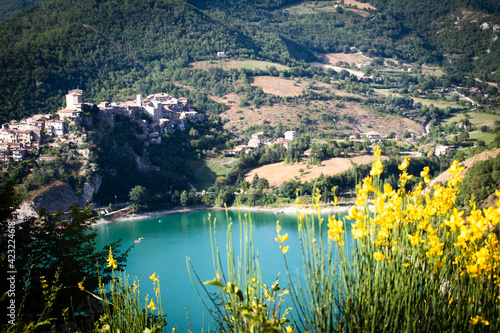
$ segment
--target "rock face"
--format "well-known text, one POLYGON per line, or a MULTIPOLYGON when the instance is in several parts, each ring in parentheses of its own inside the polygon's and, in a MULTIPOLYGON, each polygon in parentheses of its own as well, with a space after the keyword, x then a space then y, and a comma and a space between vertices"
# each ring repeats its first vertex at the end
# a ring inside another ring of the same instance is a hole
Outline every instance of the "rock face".
POLYGON ((98 191, 102 183, 102 176, 99 174, 95 174, 88 183, 86 181, 83 187, 83 193, 81 197, 83 204, 83 205, 87 205, 91 202, 93 201, 93 197, 98 191))
POLYGON ((69 206, 76 203, 82 208, 83 208, 91 202, 95 193, 99 190, 102 182, 102 177, 97 173, 90 181, 85 183, 83 187, 82 195, 76 195, 71 186, 62 182, 58 181, 54 183, 44 191, 38 195, 31 201, 26 201, 22 202, 17 212, 18 218, 22 219, 29 216, 38 216, 38 209, 42 207, 48 212, 52 213, 59 210, 67 211, 69 206))

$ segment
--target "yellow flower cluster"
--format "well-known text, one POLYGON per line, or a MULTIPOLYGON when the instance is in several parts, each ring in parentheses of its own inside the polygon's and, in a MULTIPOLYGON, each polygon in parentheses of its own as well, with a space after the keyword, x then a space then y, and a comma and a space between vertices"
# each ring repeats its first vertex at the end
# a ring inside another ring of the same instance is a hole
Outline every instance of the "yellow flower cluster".
MULTIPOLYGON (((344 219, 352 221, 351 230, 354 239, 373 245, 373 256, 375 260, 380 261, 398 255, 405 267, 409 266, 408 261, 417 254, 418 260, 428 260, 433 269, 441 268, 448 259, 460 269, 460 273, 475 278, 482 277, 493 278, 500 287, 500 279, 496 276, 500 263, 500 248, 497 236, 492 231, 500 221, 500 200, 497 206, 479 210, 472 201, 470 213, 464 219, 464 212, 456 209, 455 202, 459 193, 458 183, 462 180, 461 174, 464 169, 455 160, 449 169, 451 176, 446 186, 436 185, 429 191, 424 191, 424 185, 430 183, 428 166, 420 174, 424 182, 417 185, 413 191, 405 192, 405 184, 414 177, 406 172, 411 160, 406 156, 399 167, 401 171, 399 190, 395 191, 389 184, 384 184, 381 192, 374 184, 378 184, 378 176, 383 172, 380 157, 381 152, 378 146, 375 150, 376 160, 370 173, 357 188, 357 196, 355 204, 344 219)), ((329 216, 328 221, 328 236, 340 246, 344 246, 344 237, 343 222, 329 216)), ((496 194, 500 197, 500 191, 496 194)))
POLYGON ((156 275, 156 273, 153 273, 150 277, 150 278, 153 282, 154 290, 157 297, 160 291, 159 279, 158 278, 156 275))
POLYGON ((375 260, 380 261, 384 258, 384 255, 379 251, 375 252, 374 252, 373 256, 375 260))
MULTIPOLYGON (((453 245, 461 250, 461 254, 455 260, 456 263, 461 262, 467 273, 473 277, 487 276, 488 278, 492 278, 498 279, 495 272, 497 272, 500 264, 500 251, 499 242, 496 234, 492 232, 500 221, 500 209, 495 209, 491 207, 482 211, 477 209, 473 204, 473 209, 467 218, 465 223, 462 224, 457 232, 458 233, 457 240, 453 245)), ((500 280, 496 281, 500 286, 500 280)), ((500 193, 496 194, 500 197, 500 193)))
POLYGON ((337 242, 340 246, 344 246, 343 236, 344 232, 343 227, 343 222, 334 218, 335 217, 329 216, 328 217, 328 235, 333 241, 337 242))
POLYGON ((374 163, 370 172, 370 176, 379 176, 383 171, 383 166, 380 158, 382 152, 380 147, 375 147, 374 151, 374 155, 376 159, 376 160, 374 163))
POLYGON ((156 307, 154 302, 152 298, 150 302, 147 306, 147 308, 153 310, 153 311, 156 310, 156 307))
POLYGON ((110 246, 108 259, 105 260, 108 262, 107 267, 111 267, 113 269, 117 269, 118 267, 116 263, 116 261, 113 257, 112 253, 112 249, 110 246))
POLYGON ((471 318, 471 320, 470 320, 472 325, 477 325, 479 323, 484 324, 486 326, 490 325, 489 324, 489 322, 480 316, 478 315, 475 317, 471 318))
POLYGON ((281 226, 279 224, 279 219, 276 224, 277 224, 276 229, 277 233, 277 237, 275 239, 279 244, 283 254, 284 254, 288 251, 289 247, 290 246, 284 246, 283 243, 288 240, 288 234, 282 235, 280 234, 281 230, 281 226))

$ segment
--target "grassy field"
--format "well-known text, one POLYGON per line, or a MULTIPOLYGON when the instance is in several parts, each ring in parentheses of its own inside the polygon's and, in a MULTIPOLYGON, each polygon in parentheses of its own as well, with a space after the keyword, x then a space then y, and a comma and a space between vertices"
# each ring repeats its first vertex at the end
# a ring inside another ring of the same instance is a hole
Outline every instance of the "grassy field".
POLYGON ((305 2, 289 6, 285 8, 289 13, 299 15, 316 13, 321 11, 326 12, 332 12, 336 10, 335 6, 337 2, 333 1, 318 1, 314 3, 312 2, 305 2))
POLYGON ((266 69, 272 66, 276 67, 277 70, 284 70, 289 69, 289 67, 275 63, 263 61, 253 60, 211 60, 207 61, 202 61, 190 63, 190 66, 193 68, 203 69, 207 70, 208 68, 215 67, 219 67, 225 70, 234 69, 266 69))
MULTIPOLYGON (((350 158, 332 158, 321 162, 321 165, 314 165, 307 169, 307 163, 303 162, 292 164, 286 164, 283 162, 265 165, 261 167, 252 170, 246 173, 245 178, 247 181, 251 182, 255 173, 261 178, 266 178, 269 182, 270 187, 277 188, 284 182, 295 178, 296 177, 303 182, 318 178, 321 174, 328 175, 334 175, 348 170, 355 164, 359 165, 372 163, 374 159, 372 155, 362 155, 350 158), (300 172, 301 168, 304 172, 300 172)), ((386 157, 381 158, 386 160, 386 157)))
POLYGON ((363 77, 364 75, 364 73, 360 71, 344 68, 332 65, 329 65, 316 62, 312 62, 311 65, 315 65, 318 66, 325 68, 330 68, 336 71, 336 72, 340 72, 343 70, 345 70, 351 74, 352 74, 358 77, 363 77))
POLYGON ((237 162, 237 158, 210 158, 212 159, 199 160, 195 160, 189 161, 188 167, 193 171, 194 175, 194 185, 199 191, 207 189, 214 184, 216 178, 220 176, 225 176, 230 169, 232 168, 233 164, 237 162))
POLYGON ((475 131, 473 132, 469 132, 469 135, 470 139, 475 140, 480 140, 484 141, 486 145, 489 145, 494 139, 495 138, 495 134, 494 133, 486 132, 475 131))
POLYGON ((438 66, 433 67, 425 65, 422 65, 422 73, 425 74, 430 74, 434 75, 438 77, 444 75, 444 72, 441 67, 436 67, 438 66))
POLYGON ((446 120, 445 124, 449 124, 455 122, 459 122, 465 118, 465 114, 467 114, 469 118, 468 118, 470 122, 476 126, 480 126, 484 125, 491 126, 493 125, 495 121, 500 121, 500 115, 493 114, 481 112, 469 111, 465 113, 460 113, 446 120))
MULTIPOLYGON (((283 8, 292 14, 300 15, 307 14, 311 14, 319 12, 335 12, 336 10, 337 1, 308 1, 300 3, 283 8)), ((368 16, 369 13, 361 9, 367 9, 369 8, 374 9, 376 8, 367 3, 364 3, 353 0, 345 0, 343 8, 347 10, 351 10, 363 16, 368 16), (357 6, 357 8, 347 7, 348 6, 357 6)))
POLYGON ((240 69, 266 69, 272 66, 276 67, 277 70, 284 70, 289 69, 289 67, 275 63, 263 61, 251 60, 247 60, 243 61, 237 61, 237 63, 240 69))
POLYGON ((256 87, 260 87, 263 89, 264 93, 271 94, 283 97, 286 96, 296 96, 300 95, 306 86, 306 82, 297 83, 292 80, 269 76, 258 76, 250 78, 250 85, 256 87))
MULTIPOLYGON (((456 102, 448 101, 426 99, 417 97, 409 97, 411 98, 416 102, 426 106, 430 106, 432 104, 436 107, 443 108, 447 108, 445 107, 449 106, 453 108, 461 108, 462 106, 456 102)), ((376 93, 383 95, 392 95, 396 97, 407 97, 407 96, 397 93, 392 92, 392 89, 374 89, 376 93)))

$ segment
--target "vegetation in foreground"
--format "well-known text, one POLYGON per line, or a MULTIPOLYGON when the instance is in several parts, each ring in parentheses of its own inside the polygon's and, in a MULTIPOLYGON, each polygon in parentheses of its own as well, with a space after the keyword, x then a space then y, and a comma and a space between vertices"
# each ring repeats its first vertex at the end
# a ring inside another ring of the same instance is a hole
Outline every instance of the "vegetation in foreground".
MULTIPOLYGON (((300 214, 298 226, 304 263, 301 283, 292 283, 289 288, 295 312, 280 308, 283 296, 289 291, 277 293, 280 289, 277 283, 272 287, 274 295, 265 288, 254 288, 260 285, 258 263, 251 241, 251 220, 246 224, 249 231, 241 239, 244 254, 236 266, 232 255, 232 244, 228 244, 229 254, 226 275, 218 255, 218 248, 214 248, 216 277, 205 284, 218 286, 221 303, 215 303, 219 317, 214 317, 216 327, 223 327, 220 331, 248 332, 257 331, 291 332, 295 330, 317 332, 348 331, 358 332, 373 331, 416 332, 468 331, 497 332, 500 326, 499 314, 500 282, 498 275, 500 268, 500 249, 498 245, 498 224, 500 220, 500 203, 482 210, 477 209, 473 199, 470 203, 470 213, 466 215, 455 206, 463 169, 455 160, 449 170, 452 176, 446 185, 436 185, 431 189, 424 188, 430 181, 427 166, 421 172, 422 181, 411 191, 406 187, 412 176, 408 174, 409 159, 405 158, 399 168, 401 172, 398 189, 379 181, 384 166, 380 160, 381 149, 374 151, 377 159, 367 177, 357 186, 357 202, 344 220, 329 215, 327 224, 321 216, 320 192, 314 196, 315 214, 300 214), (274 306, 272 314, 261 315, 262 304, 274 306), (351 221, 352 238, 345 235, 345 222, 351 221), (327 229, 327 241, 320 235, 327 229)), ((283 234, 277 222, 277 241, 286 261, 288 234, 283 234)), ((290 281, 295 281, 289 271, 290 281)))

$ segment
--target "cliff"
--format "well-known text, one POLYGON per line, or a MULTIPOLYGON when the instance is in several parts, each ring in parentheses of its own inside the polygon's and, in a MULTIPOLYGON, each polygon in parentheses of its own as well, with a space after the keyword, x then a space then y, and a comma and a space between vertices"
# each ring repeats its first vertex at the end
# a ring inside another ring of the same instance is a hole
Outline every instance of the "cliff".
POLYGON ((29 216, 38 216, 38 209, 43 207, 48 212, 54 212, 60 210, 67 211, 69 206, 70 206, 76 202, 82 209, 92 201, 93 197, 98 191, 102 182, 102 178, 100 174, 96 174, 89 181, 84 184, 82 193, 81 195, 77 195, 71 186, 60 181, 55 182, 38 194, 31 200, 27 200, 22 202, 17 212, 19 220, 29 216))

